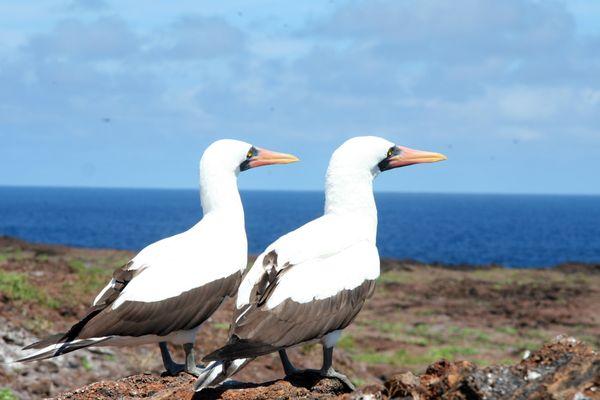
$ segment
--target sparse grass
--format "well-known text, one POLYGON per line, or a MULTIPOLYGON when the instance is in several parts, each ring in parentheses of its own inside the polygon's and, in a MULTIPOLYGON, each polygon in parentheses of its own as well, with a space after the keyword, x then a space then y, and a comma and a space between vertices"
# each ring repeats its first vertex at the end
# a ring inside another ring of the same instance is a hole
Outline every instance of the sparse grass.
POLYGON ((0 388, 0 400, 18 400, 18 397, 14 394, 10 388, 0 388))
POLYGON ((401 283, 403 282, 402 278, 403 278, 398 272, 394 271, 389 271, 380 275, 377 280, 378 282, 383 284, 388 283, 401 283))
POLYGON ((39 254, 34 258, 39 262, 47 262, 49 259, 49 255, 47 254, 39 254))
POLYGON ((88 358, 84 356, 84 357, 81 358, 81 364, 83 368, 87 371, 91 371, 92 369, 92 365, 88 358))
POLYGON ((0 271, 0 292, 1 292, 10 299, 14 301, 28 301, 37 302, 43 305, 53 308, 57 308, 59 304, 56 300, 50 297, 41 289, 29 283, 28 278, 25 274, 0 271))
POLYGON ((479 353, 479 351, 475 349, 470 347, 450 346, 445 346, 443 347, 433 348, 428 351, 428 356, 434 360, 442 358, 449 360, 453 360, 459 355, 461 356, 474 355, 479 353))
POLYGON ((522 341, 517 341, 519 342, 515 343, 514 347, 520 351, 528 350, 533 351, 539 348, 542 342, 522 341))
POLYGON ((20 261, 26 258, 28 258, 33 255, 32 254, 31 252, 24 252, 24 251, 20 249, 16 249, 13 251, 8 253, 10 259, 14 260, 15 261, 20 261))
MULTIPOLYGON (((76 282, 70 283, 65 283, 64 287, 75 291, 80 295, 87 298, 89 295, 94 293, 107 284, 111 275, 111 271, 87 264, 81 260, 75 259, 69 261, 68 264, 72 272, 74 272, 77 276, 76 282)), ((73 298, 76 296, 69 296, 73 298)))
POLYGON ((509 335, 516 335, 520 332, 517 329, 511 326, 500 326, 495 329, 497 332, 509 335))
POLYGON ((86 270, 86 266, 84 262, 82 260, 74 259, 68 261, 68 265, 72 272, 76 273, 78 274, 83 272, 86 270))
POLYGON ((316 348, 317 344, 318 343, 308 343, 301 345, 300 348, 299 347, 301 353, 305 354, 309 354, 316 348))
POLYGON ((414 337, 409 336, 401 338, 402 342, 423 347, 430 345, 428 344, 430 343, 428 339, 420 337, 414 337))
POLYGON ((401 322, 389 322, 385 321, 373 320, 368 323, 377 330, 382 333, 397 335, 406 330, 406 325, 401 322))
POLYGON ((420 323, 416 324, 406 330, 409 335, 420 337, 425 337, 439 341, 439 338, 435 335, 430 332, 430 328, 429 325, 420 323))
POLYGON ((416 316, 427 317, 436 315, 440 313, 438 310, 434 309, 424 309, 422 310, 418 310, 414 312, 416 316))
POLYGON ((213 326, 215 329, 222 330, 228 330, 231 324, 222 322, 216 322, 218 323, 214 323, 213 326))
POLYGON ((411 367, 427 365, 443 358, 451 361, 456 359, 459 356, 464 356, 475 355, 479 353, 477 350, 467 347, 453 346, 434 347, 424 353, 415 353, 402 349, 392 353, 386 352, 380 352, 370 351, 354 355, 355 359, 370 364, 382 364, 393 365, 397 367, 411 367))
POLYGON ((355 359, 369 364, 380 364, 393 365, 397 367, 403 367, 427 364, 434 360, 426 354, 425 355, 419 354, 414 354, 407 352, 404 348, 397 351, 392 353, 370 351, 355 355, 355 359))
POLYGON ((346 334, 344 335, 343 335, 341 339, 338 341, 337 346, 338 347, 347 351, 351 351, 355 349, 356 345, 356 341, 355 340, 352 336, 346 334))
POLYGON ((473 328, 467 327, 463 327, 453 326, 448 329, 449 333, 454 336, 458 336, 458 338, 464 339, 468 339, 473 340, 480 343, 485 343, 490 341, 490 335, 480 329, 473 328))
POLYGON ((35 315, 30 318, 24 319, 22 323, 24 328, 31 332, 36 333, 34 334, 46 333, 50 331, 52 327, 52 323, 46 319, 36 315, 35 315))
POLYGON ((357 388, 360 387, 364 386, 366 383, 367 382, 363 379, 357 378, 352 378, 351 380, 352 382, 357 388))
POLYGON ((4 253, 0 253, 0 264, 8 260, 8 255, 4 253))

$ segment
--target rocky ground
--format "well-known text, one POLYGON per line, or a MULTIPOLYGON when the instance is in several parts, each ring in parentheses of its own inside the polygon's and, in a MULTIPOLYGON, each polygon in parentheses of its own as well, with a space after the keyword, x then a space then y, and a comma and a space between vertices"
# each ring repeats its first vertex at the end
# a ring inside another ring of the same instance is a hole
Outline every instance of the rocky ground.
POLYGON ((600 399, 600 355, 572 337, 558 337, 535 352, 527 354, 525 358, 517 364, 509 366, 499 365, 480 367, 468 361, 439 361, 429 366, 425 372, 419 376, 406 372, 393 375, 382 385, 372 385, 350 394, 339 381, 320 378, 314 375, 306 375, 257 384, 230 382, 224 386, 195 393, 191 390, 193 380, 190 376, 162 377, 155 375, 136 375, 119 380, 98 382, 77 390, 59 395, 58 400, 71 400, 111 399, 120 397, 158 399, 250 400, 291 398, 318 399, 385 399, 390 398, 423 400, 446 399, 458 400, 493 399, 600 399))
MULTIPOLYGON (((593 386, 598 387, 598 357, 591 352, 600 345, 600 265, 565 265, 548 270, 458 267, 452 268, 386 259, 376 293, 352 326, 344 334, 335 355, 336 366, 350 377, 362 391, 374 395, 426 399, 444 393, 449 398, 480 399, 470 392, 482 394, 485 390, 488 375, 511 381, 545 382, 527 393, 539 394, 538 398, 550 398, 541 394, 539 387, 558 388, 552 393, 564 393, 563 398, 594 398, 593 386), (576 337, 590 346, 564 340, 547 346, 522 362, 523 353, 534 351, 560 334, 576 337), (568 367, 554 368, 561 373, 578 365, 586 369, 559 379, 543 365, 557 365, 566 359, 568 367), (529 374, 533 355, 542 363, 529 374)), ((191 397, 189 377, 160 377, 161 365, 157 345, 130 349, 104 349, 76 352, 53 360, 22 365, 10 363, 19 353, 19 347, 47 334, 64 330, 81 315, 115 268, 127 261, 131 254, 123 251, 76 249, 59 246, 34 245, 8 238, 0 238, 0 400, 52 397, 66 392, 61 398, 171 398, 179 394, 191 397), (68 391, 98 381, 82 391, 68 391)), ((282 372, 276 356, 265 356, 256 360, 235 377, 241 382, 269 382, 265 385, 247 384, 205 393, 205 398, 331 397, 344 394, 336 381, 318 381, 311 376, 294 381, 281 381, 282 372)), ((218 346, 226 337, 231 307, 230 301, 201 329, 196 350, 203 355, 218 346)), ((299 366, 314 367, 320 364, 320 349, 313 344, 293 349, 291 357, 299 366)), ((528 398, 524 393, 513 398, 528 398)))

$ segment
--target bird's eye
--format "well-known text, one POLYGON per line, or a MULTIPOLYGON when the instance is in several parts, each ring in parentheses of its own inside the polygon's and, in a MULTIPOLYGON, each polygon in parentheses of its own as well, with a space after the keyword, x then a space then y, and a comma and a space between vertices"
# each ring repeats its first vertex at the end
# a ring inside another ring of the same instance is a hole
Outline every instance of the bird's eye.
POLYGON ((394 147, 391 147, 387 152, 387 157, 391 157, 394 153, 394 149, 395 151, 394 147))
POLYGON ((246 158, 249 159, 255 155, 256 154, 256 150, 253 146, 247 153, 246 158))

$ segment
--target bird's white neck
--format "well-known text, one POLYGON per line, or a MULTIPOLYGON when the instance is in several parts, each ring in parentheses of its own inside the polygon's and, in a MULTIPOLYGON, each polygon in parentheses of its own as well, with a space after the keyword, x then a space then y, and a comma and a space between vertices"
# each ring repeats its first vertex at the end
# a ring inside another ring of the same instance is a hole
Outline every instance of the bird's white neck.
POLYGON ((243 222, 244 215, 243 208, 237 185, 237 173, 230 171, 216 170, 207 166, 201 166, 200 175, 200 185, 201 203, 204 215, 217 212, 225 212, 234 217, 241 217, 243 222))
POLYGON ((325 190, 325 213, 342 215, 346 218, 356 219, 367 230, 366 234, 375 242, 377 224, 377 212, 376 205, 373 193, 373 176, 370 171, 364 171, 353 169, 347 169, 334 165, 330 165, 327 172, 325 190))

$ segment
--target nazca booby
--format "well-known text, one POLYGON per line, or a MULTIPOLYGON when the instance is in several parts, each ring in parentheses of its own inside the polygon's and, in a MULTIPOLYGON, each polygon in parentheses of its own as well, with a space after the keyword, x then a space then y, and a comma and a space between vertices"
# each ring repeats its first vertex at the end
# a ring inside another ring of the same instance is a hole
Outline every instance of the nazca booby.
POLYGON ((376 279, 379 275, 380 261, 376 244, 377 214, 372 185, 373 179, 383 171, 414 164, 440 161, 447 158, 441 154, 414 150, 394 144, 382 138, 369 136, 350 139, 340 146, 332 155, 326 175, 324 215, 277 239, 259 256, 243 280, 238 290, 235 310, 227 344, 203 358, 210 362, 197 380, 195 387, 196 391, 216 385, 230 377, 255 357, 278 351, 287 376, 297 372, 288 359, 285 349, 302 343, 318 340, 323 344, 323 366, 318 372, 323 376, 338 378, 350 388, 355 388, 346 376, 335 371, 332 366, 333 349, 340 336, 341 331, 351 323, 373 292, 376 279))
POLYGON ((265 165, 290 163, 299 160, 294 156, 261 149, 241 141, 224 139, 214 142, 205 151, 200 161, 200 189, 203 218, 187 231, 151 244, 142 250, 125 265, 115 271, 111 280, 96 297, 86 315, 65 333, 60 333, 26 347, 35 350, 18 361, 38 360, 58 356, 87 346, 125 346, 159 342, 164 366, 169 374, 174 374, 183 371, 196 375, 201 371, 196 366, 193 346, 199 326, 210 317, 226 298, 235 295, 247 262, 247 241, 245 229, 244 212, 237 185, 238 172, 265 165), (169 353, 167 342, 183 346, 187 358, 184 365, 175 364, 169 353))

